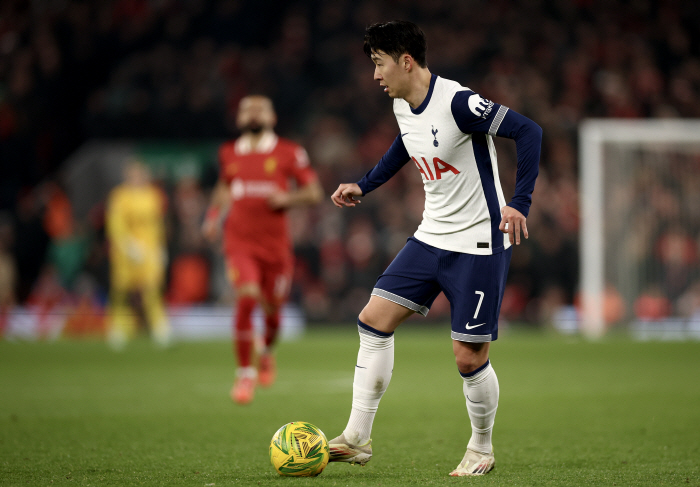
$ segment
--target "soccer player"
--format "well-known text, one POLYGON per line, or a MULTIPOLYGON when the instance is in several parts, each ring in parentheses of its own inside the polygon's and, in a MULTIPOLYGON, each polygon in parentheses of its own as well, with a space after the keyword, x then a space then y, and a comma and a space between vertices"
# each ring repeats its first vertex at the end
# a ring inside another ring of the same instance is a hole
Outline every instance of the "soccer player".
POLYGON ((331 198, 337 207, 354 207, 360 198, 383 184, 408 162, 414 164, 423 182, 426 195, 423 219, 417 230, 377 281, 369 301, 358 317, 360 347, 354 376, 352 408, 348 424, 342 434, 329 442, 331 461, 365 464, 372 456, 370 433, 379 402, 389 383, 393 370, 394 330, 413 313, 427 314, 436 296, 443 291, 451 305, 451 335, 457 366, 463 380, 463 388, 472 431, 465 455, 450 476, 482 475, 490 471, 495 464, 491 438, 499 394, 497 377, 489 361, 490 343, 497 338, 498 317, 513 245, 528 237, 526 222, 538 169, 542 132, 537 124, 506 107, 485 99, 458 83, 431 74, 426 63, 426 39, 419 27, 407 21, 393 21, 368 26, 364 39, 364 51, 375 64, 374 78, 391 98, 400 133, 380 162, 357 183, 340 185, 331 198), (515 196, 507 205, 500 186, 493 136, 515 139, 518 163, 515 196))
POLYGON ((112 190, 108 198, 106 214, 106 232, 109 243, 110 269, 110 301, 108 321, 108 342, 116 350, 122 349, 135 332, 138 318, 143 317, 149 326, 153 340, 159 345, 165 347, 171 342, 171 328, 165 312, 163 300, 163 286, 166 262, 164 220, 166 200, 162 191, 150 182, 150 171, 139 161, 134 159, 127 162, 125 169, 125 181, 112 190))
POLYGON ((280 308, 288 296, 293 272, 293 252, 285 210, 295 206, 315 204, 321 200, 323 193, 315 173, 310 166, 306 151, 300 146, 275 134, 276 115, 271 100, 263 96, 248 96, 241 100, 237 115, 237 126, 242 134, 237 140, 224 143, 219 150, 220 174, 203 227, 204 234, 211 241, 218 239, 223 219, 223 246, 229 279, 234 287, 237 298, 237 313, 235 317, 234 332, 235 351, 238 362, 236 377, 231 393, 231 399, 241 405, 253 401, 255 385, 270 386, 275 379, 275 363, 272 351, 278 332, 280 320, 280 308), (259 356, 258 369, 253 366, 254 333, 251 318, 254 309, 259 302, 265 316, 264 346, 259 356), (295 188, 290 187, 290 180, 295 182, 295 188))

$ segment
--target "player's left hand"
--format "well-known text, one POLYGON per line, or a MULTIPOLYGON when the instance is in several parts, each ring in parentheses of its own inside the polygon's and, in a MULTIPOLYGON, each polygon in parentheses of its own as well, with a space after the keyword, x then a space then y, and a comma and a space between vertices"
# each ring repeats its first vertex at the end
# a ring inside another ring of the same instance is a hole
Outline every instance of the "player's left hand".
POLYGON ((501 208, 502 218, 499 227, 500 231, 509 235, 510 244, 520 245, 521 237, 521 230, 526 240, 529 236, 526 224, 526 217, 519 211, 509 206, 505 206, 501 208))
POLYGON ((281 210, 289 208, 292 204, 292 198, 290 193, 285 191, 281 191, 270 194, 267 199, 268 206, 273 210, 281 210))

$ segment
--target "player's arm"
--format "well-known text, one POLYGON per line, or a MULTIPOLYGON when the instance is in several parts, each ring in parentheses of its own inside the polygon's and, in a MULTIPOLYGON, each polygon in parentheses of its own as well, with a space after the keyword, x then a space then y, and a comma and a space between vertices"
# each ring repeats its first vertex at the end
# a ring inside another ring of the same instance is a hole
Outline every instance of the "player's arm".
POLYGON ((303 206, 317 204, 323 197, 323 190, 315 171, 311 168, 308 155, 305 149, 300 146, 295 146, 293 153, 293 162, 289 167, 289 175, 296 183, 298 189, 290 191, 279 191, 272 194, 268 197, 267 202, 271 209, 276 210, 283 210, 297 206, 303 206))
POLYGON ((108 198, 105 217, 106 233, 110 243, 116 250, 127 257, 134 262, 138 262, 142 261, 144 254, 140 244, 133 236, 130 229, 127 216, 128 209, 124 195, 118 189, 112 191, 108 198))
POLYGON ((155 231, 157 235, 156 241, 163 247, 165 247, 167 243, 166 218, 168 210, 168 197, 164 190, 154 184, 153 189, 159 204, 156 209, 155 221, 157 222, 155 225, 155 231))
POLYGON ((111 245, 120 252, 126 254, 129 233, 127 224, 124 213, 125 213, 118 190, 112 190, 107 200, 105 216, 105 228, 107 237, 111 245))
POLYGON ((531 120, 512 110, 508 110, 497 130, 496 135, 514 139, 516 144, 517 160, 516 186, 513 198, 502 210, 502 219, 499 228, 503 233, 508 233, 511 244, 520 245, 520 230, 527 239, 529 237, 526 222, 532 200, 532 194, 538 174, 542 137, 543 133, 541 127, 531 120))
POLYGON ((516 144, 517 160, 516 189, 512 200, 501 209, 502 217, 499 228, 504 233, 508 233, 511 244, 519 245, 521 232, 528 239, 526 222, 538 173, 542 136, 542 130, 535 122, 504 106, 484 100, 477 94, 466 89, 455 94, 452 103, 452 112, 459 129, 466 133, 479 133, 514 139, 516 144))
POLYGON ((297 206, 313 205, 321 201, 323 194, 323 190, 318 180, 314 179, 294 191, 283 191, 274 193, 268 197, 268 205, 274 210, 282 210, 297 206))
POLYGON ((341 184, 331 197, 334 204, 338 207, 346 206, 351 207, 360 202, 356 197, 363 196, 375 189, 383 184, 396 174, 410 159, 410 157, 404 145, 400 133, 389 149, 375 166, 369 171, 365 175, 358 183, 341 184))
POLYGON ((209 206, 207 210, 204 222, 202 226, 202 232, 206 239, 213 243, 218 239, 221 232, 221 225, 225 214, 227 213, 231 203, 231 195, 227 184, 225 180, 219 179, 212 192, 209 206))
POLYGON ((126 235, 125 221, 122 217, 123 212, 120 207, 118 195, 116 191, 112 190, 109 195, 106 203, 105 220, 105 227, 107 238, 111 241, 113 246, 121 235, 126 235))

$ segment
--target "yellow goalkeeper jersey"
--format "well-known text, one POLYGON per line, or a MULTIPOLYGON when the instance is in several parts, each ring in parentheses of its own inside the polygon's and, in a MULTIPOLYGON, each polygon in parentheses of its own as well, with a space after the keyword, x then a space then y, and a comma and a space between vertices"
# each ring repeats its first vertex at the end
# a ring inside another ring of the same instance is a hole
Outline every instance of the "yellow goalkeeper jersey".
POLYGON ((165 242, 164 222, 165 198, 161 190, 152 185, 142 186, 131 186, 122 184, 114 189, 109 196, 106 217, 106 225, 107 235, 112 246, 112 251, 129 253, 129 247, 135 245, 142 248, 150 250, 164 246, 165 242))

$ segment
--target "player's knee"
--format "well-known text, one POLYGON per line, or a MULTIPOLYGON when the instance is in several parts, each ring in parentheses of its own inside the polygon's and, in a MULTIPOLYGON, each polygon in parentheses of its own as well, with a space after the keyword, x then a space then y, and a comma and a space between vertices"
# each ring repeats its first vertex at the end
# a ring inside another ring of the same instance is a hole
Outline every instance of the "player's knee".
POLYGON ((364 308, 360 313, 358 317, 361 322, 365 324, 374 328, 375 323, 371 315, 372 314, 368 312, 366 308, 364 308))
POLYGON ((394 331, 396 327, 391 324, 386 318, 373 312, 366 307, 359 313, 359 321, 370 327, 380 331, 389 333, 394 331))
POLYGON ((459 356, 455 358, 458 369, 461 374, 467 374, 472 372, 484 364, 478 364, 478 361, 473 358, 475 357, 463 357, 459 356))
POLYGON ((483 346, 485 344, 474 344, 457 342, 453 348, 455 356, 456 364, 460 373, 467 374, 474 371, 483 365, 488 359, 488 348, 483 346))
POLYGON ((370 300, 360 313, 359 320, 363 323, 377 330, 388 333, 394 332, 397 327, 411 315, 413 311, 391 301, 375 296, 371 296, 370 300))
POLYGON ((244 297, 248 298, 252 298, 256 300, 260 300, 261 294, 260 288, 257 284, 251 283, 246 284, 235 287, 236 295, 239 299, 244 297))

